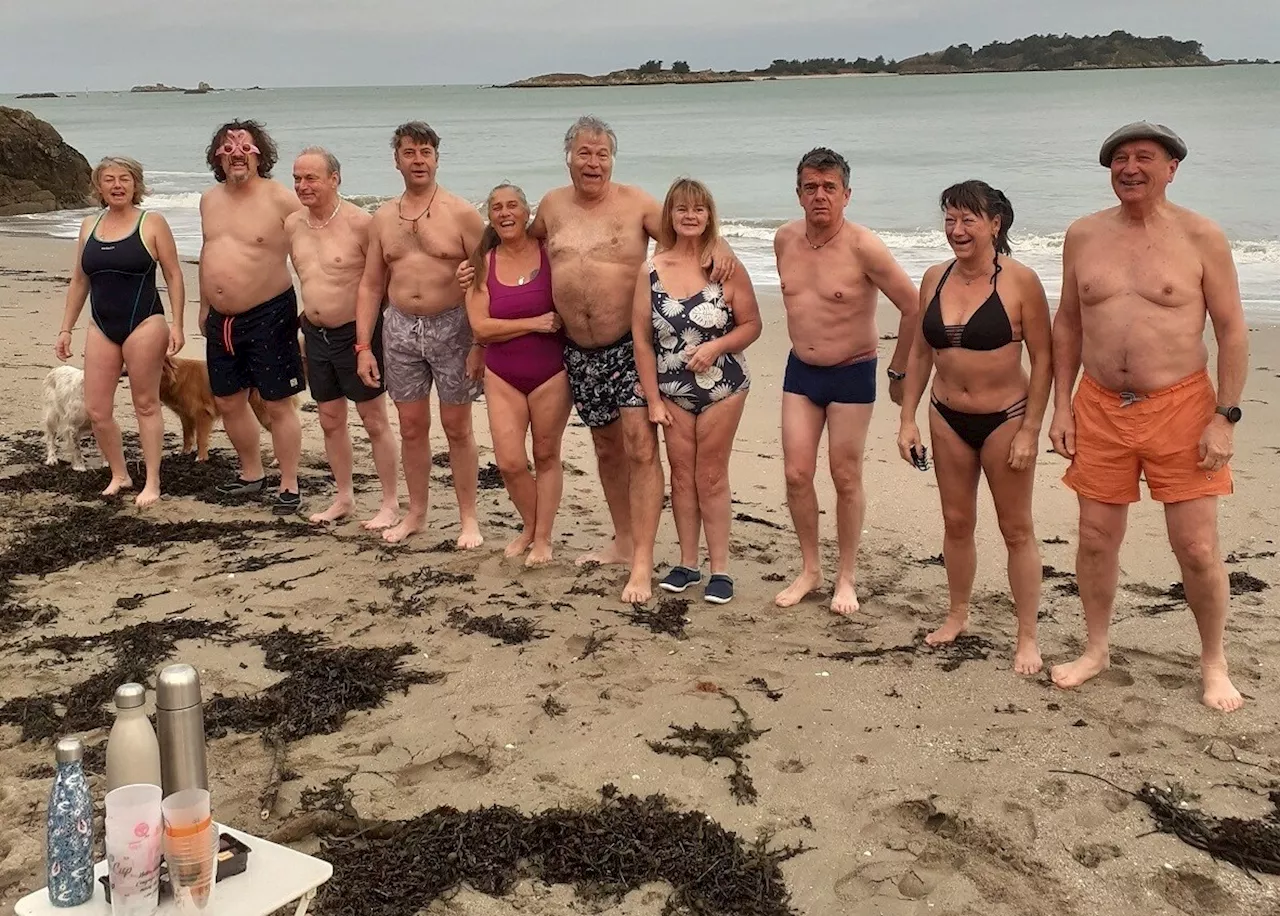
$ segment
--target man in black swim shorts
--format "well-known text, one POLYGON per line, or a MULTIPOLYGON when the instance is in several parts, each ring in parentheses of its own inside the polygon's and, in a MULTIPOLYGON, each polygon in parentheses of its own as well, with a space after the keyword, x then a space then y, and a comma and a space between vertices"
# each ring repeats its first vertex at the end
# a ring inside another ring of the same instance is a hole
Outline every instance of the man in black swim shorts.
POLYGON ((896 404, 902 400, 902 385, 917 324, 918 290, 881 240, 866 228, 845 220, 844 211, 850 197, 848 163, 837 152, 819 147, 802 157, 797 170, 797 195, 806 216, 780 227, 775 236, 775 251, 792 347, 784 379, 782 434, 788 503, 801 547, 803 567, 797 579, 774 599, 779 607, 791 607, 823 585, 818 529, 818 507, 814 484, 818 447, 825 427, 828 434, 831 473, 837 496, 836 514, 840 562, 831 602, 831 612, 848 615, 859 609, 855 591, 856 556, 863 520, 862 457, 876 393, 878 333, 875 310, 881 292, 902 312, 897 343, 888 367, 890 397, 896 404))
POLYGON ((218 488, 224 495, 260 494, 265 478, 257 423, 248 405, 249 389, 256 389, 264 401, 271 424, 272 443, 281 478, 274 513, 291 515, 299 510, 298 467, 301 449, 301 428, 293 397, 306 387, 298 336, 297 301, 287 263, 289 243, 284 227, 286 219, 301 206, 294 192, 269 178, 277 157, 275 145, 261 125, 253 121, 233 121, 217 129, 205 155, 218 183, 202 194, 200 206, 203 240, 199 263, 200 325, 205 335, 210 386, 242 468, 238 478, 218 488))
MULTIPOLYGON (((390 426, 383 384, 366 385, 357 372, 356 302, 369 244, 370 213, 340 198, 341 166, 333 154, 317 146, 304 149, 293 165, 294 189, 306 209, 291 214, 285 226, 291 245, 291 259, 300 281, 304 312, 301 318, 308 380, 324 436, 325 450, 337 489, 331 506, 309 517, 314 524, 337 522, 355 511, 352 443, 348 428, 348 401, 352 402, 367 433, 381 489, 379 511, 361 525, 366 530, 385 530, 400 521, 397 495, 399 460, 396 438, 390 426)), ((379 366, 383 366, 380 326, 375 328, 371 349, 379 366)))

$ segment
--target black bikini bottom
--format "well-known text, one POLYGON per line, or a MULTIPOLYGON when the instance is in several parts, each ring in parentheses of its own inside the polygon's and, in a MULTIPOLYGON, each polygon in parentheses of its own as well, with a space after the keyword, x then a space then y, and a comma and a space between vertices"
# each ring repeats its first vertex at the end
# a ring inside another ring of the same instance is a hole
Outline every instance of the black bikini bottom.
POLYGON ((1025 415, 1027 399, 1024 398, 1002 411, 991 413, 969 413, 956 410, 932 398, 931 403, 945 422, 951 427, 960 438, 976 452, 980 452, 985 442, 990 435, 1007 421, 1025 415))

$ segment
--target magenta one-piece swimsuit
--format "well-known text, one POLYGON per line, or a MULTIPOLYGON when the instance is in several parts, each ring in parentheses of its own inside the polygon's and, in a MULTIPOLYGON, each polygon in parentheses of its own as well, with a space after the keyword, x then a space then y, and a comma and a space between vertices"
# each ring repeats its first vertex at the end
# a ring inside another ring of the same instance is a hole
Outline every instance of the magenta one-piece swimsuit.
MULTIPOLYGON (((551 333, 528 333, 507 341, 487 345, 485 349, 485 364, 488 369, 527 396, 564 369, 564 339, 561 332, 551 333)), ((495 253, 490 253, 487 284, 490 302, 489 313, 493 319, 512 320, 533 318, 554 311, 554 305, 548 259, 544 248, 540 246, 540 268, 538 274, 524 285, 510 286, 502 284, 497 277, 495 253)))

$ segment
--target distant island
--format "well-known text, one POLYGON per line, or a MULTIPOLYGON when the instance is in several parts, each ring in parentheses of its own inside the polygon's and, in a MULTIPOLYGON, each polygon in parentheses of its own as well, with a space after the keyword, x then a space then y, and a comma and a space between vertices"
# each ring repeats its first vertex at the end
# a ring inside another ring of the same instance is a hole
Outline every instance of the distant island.
POLYGON ((907 75, 1213 66, 1232 64, 1271 64, 1271 60, 1212 60, 1204 54, 1201 42, 1179 41, 1167 36, 1145 38, 1117 30, 1105 36, 1034 35, 1008 42, 992 42, 975 50, 965 43, 899 60, 883 58, 816 58, 801 60, 775 59, 769 66, 749 71, 693 70, 687 61, 675 61, 668 70, 660 60, 650 60, 636 68, 619 70, 596 76, 578 73, 549 73, 510 83, 497 88, 537 88, 738 82, 792 77, 861 74, 907 75))
POLYGON ((32 93, 25 93, 15 96, 16 99, 41 99, 60 98, 59 94, 55 92, 36 92, 32 93))
POLYGON ((162 83, 135 86, 128 90, 132 93, 171 93, 178 92, 188 94, 203 94, 216 91, 206 82, 201 81, 196 89, 189 89, 167 85, 162 83))

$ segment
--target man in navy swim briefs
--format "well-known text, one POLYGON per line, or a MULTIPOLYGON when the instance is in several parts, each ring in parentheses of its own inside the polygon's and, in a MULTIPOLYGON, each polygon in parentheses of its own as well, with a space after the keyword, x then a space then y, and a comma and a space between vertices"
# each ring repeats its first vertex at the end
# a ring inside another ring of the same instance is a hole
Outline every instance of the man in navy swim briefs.
POLYGON ((779 607, 791 607, 824 585, 818 535, 818 508, 814 480, 821 432, 827 428, 831 473, 837 497, 836 514, 840 563, 831 602, 832 612, 848 616, 859 609, 855 591, 856 554, 863 520, 862 457, 876 393, 878 333, 875 308, 881 292, 902 312, 897 343, 888 367, 890 399, 899 404, 919 308, 917 289, 881 240, 869 230, 845 219, 844 210, 850 198, 850 167, 841 154, 819 147, 804 155, 797 168, 797 194, 805 216, 777 229, 774 246, 792 348, 784 376, 782 435, 788 504, 802 551, 803 567, 797 579, 774 599, 779 607))

